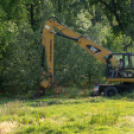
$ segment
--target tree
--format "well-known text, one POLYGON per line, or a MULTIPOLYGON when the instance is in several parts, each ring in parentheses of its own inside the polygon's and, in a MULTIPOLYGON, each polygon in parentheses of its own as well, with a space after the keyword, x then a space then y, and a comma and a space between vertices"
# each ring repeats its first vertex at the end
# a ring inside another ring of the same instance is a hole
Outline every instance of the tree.
POLYGON ((129 0, 123 0, 125 1, 117 0, 119 1, 111 0, 90 0, 89 2, 91 6, 95 5, 97 7, 95 8, 100 8, 102 13, 106 15, 107 17, 107 18, 111 24, 112 27, 115 35, 121 33, 119 32, 126 33, 127 33, 127 32, 129 28, 129 34, 134 33, 134 31, 131 26, 131 30, 130 27, 131 25, 132 27, 133 22, 133 13, 131 9, 131 1, 129 0))

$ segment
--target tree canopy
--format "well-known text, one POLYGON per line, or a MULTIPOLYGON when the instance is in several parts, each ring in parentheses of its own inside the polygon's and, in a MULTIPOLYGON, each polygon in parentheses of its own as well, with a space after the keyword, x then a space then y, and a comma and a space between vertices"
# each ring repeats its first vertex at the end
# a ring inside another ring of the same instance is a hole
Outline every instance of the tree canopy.
MULTIPOLYGON (((91 39, 96 43, 108 49, 113 52, 133 51, 134 33, 133 25, 134 21, 134 1, 132 0, 88 0, 22 0, 2 0, 0 3, 0 60, 0 88, 5 91, 9 92, 20 93, 24 93, 38 88, 41 70, 41 63, 42 47, 41 43, 43 27, 46 21, 52 16, 57 17, 61 22, 69 27, 73 30, 91 39)), ((105 66, 98 61, 93 57, 83 50, 80 46, 76 45, 73 41, 60 37, 55 36, 55 61, 54 65, 55 69, 55 80, 61 83, 65 83, 71 80, 75 80, 78 82, 83 81, 81 80, 105 81, 105 66)))

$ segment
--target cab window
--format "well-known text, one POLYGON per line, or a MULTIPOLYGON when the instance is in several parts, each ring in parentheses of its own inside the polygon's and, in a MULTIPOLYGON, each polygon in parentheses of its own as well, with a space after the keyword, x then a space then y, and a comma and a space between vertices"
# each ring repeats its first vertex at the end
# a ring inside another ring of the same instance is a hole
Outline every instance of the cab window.
POLYGON ((130 69, 134 67, 134 61, 133 63, 134 57, 134 56, 130 56, 128 55, 126 56, 125 57, 125 68, 130 68, 130 69))

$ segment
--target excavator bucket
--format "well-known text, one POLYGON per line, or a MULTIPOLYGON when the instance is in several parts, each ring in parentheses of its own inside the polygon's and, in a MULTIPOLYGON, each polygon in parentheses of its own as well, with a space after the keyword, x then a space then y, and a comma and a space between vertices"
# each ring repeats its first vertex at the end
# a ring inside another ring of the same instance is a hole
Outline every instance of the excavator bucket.
POLYGON ((40 82, 40 86, 45 89, 49 87, 51 86, 49 85, 51 85, 49 80, 44 79, 40 82))

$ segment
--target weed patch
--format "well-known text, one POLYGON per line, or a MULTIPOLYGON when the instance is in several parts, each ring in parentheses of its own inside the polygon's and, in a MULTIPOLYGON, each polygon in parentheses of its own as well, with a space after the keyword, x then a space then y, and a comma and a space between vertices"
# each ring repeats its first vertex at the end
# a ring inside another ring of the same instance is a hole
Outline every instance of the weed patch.
POLYGON ((119 117, 119 113, 115 113, 111 114, 109 113, 103 114, 105 113, 98 113, 100 114, 92 115, 91 117, 90 124, 91 124, 95 125, 93 124, 101 125, 113 125, 117 122, 119 117))

